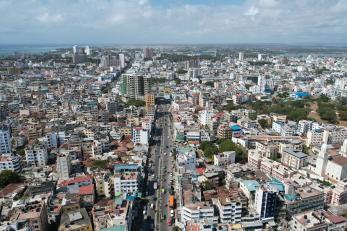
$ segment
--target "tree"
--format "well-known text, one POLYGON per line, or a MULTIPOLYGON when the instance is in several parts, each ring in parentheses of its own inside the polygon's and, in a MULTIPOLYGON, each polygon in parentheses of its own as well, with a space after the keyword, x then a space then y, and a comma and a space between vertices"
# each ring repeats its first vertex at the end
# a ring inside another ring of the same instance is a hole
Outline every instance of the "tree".
POLYGON ((203 142, 202 142, 199 148, 204 152, 204 156, 209 159, 212 159, 213 155, 218 153, 218 151, 219 151, 217 146, 211 142, 205 141, 203 142))
POLYGON ((267 122, 269 121, 265 119, 259 119, 258 122, 263 129, 268 128, 272 127, 271 126, 271 124, 267 122))
POLYGON ((214 87, 214 82, 212 81, 208 81, 206 82, 205 83, 206 86, 214 87))
POLYGON ((188 71, 183 69, 179 69, 175 72, 178 74, 186 74, 187 72, 188 71))
POLYGON ((213 188, 213 187, 210 181, 207 180, 201 183, 201 187, 203 191, 210 190, 213 188))
POLYGON ((105 160, 94 160, 92 164, 92 168, 91 166, 92 169, 97 169, 101 170, 102 169, 106 169, 107 167, 107 161, 105 160))
POLYGON ((174 79, 174 80, 176 84, 177 85, 181 83, 181 79, 177 78, 174 79))
POLYGON ((3 170, 0 174, 0 188, 2 188, 6 186, 11 183, 18 183, 22 181, 22 180, 21 176, 17 173, 10 170, 3 170))
POLYGON ((126 105, 127 107, 129 106, 133 106, 140 107, 145 106, 145 101, 133 99, 131 99, 127 101, 126 105))

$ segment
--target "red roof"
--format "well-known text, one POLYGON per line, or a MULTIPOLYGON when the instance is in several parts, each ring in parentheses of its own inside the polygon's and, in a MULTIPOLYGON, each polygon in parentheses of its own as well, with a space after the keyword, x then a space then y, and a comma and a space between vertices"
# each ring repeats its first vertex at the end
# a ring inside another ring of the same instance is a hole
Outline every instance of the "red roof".
POLYGON ((200 175, 203 175, 205 171, 205 168, 201 167, 200 168, 196 168, 196 172, 200 175))
POLYGON ((69 185, 76 184, 87 181, 92 181, 93 179, 93 177, 91 176, 85 175, 87 176, 79 176, 72 179, 62 181, 59 185, 59 186, 63 187, 69 185))
POLYGON ((94 194, 94 186, 93 184, 89 184, 91 185, 83 186, 79 187, 79 195, 89 195, 94 194))

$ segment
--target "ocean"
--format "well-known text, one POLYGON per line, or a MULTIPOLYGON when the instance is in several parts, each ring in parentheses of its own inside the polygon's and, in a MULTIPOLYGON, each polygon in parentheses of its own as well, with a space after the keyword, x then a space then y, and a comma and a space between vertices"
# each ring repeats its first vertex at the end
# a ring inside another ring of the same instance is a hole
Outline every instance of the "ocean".
POLYGON ((37 54, 52 51, 61 48, 72 48, 72 45, 63 44, 57 45, 59 44, 41 45, 36 45, 38 44, 33 45, 15 44, 0 44, 0 56, 5 56, 14 54, 16 52, 23 54, 37 54))

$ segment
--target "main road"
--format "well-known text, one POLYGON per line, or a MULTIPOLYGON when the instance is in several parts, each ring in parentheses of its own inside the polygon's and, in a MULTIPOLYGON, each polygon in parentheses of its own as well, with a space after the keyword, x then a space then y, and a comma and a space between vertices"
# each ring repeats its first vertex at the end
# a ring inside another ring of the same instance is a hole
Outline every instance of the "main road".
POLYGON ((141 229, 143 231, 155 230, 166 231, 171 230, 171 227, 167 224, 167 220, 170 219, 170 209, 168 205, 169 197, 172 185, 173 171, 173 158, 170 154, 172 149, 172 139, 171 135, 172 123, 168 105, 164 104, 165 105, 158 105, 158 111, 155 126, 155 133, 153 137, 155 145, 150 148, 149 159, 147 169, 148 174, 146 188, 146 198, 148 201, 147 206, 144 207, 144 222, 141 229), (156 191, 153 187, 156 181, 157 187, 156 191))

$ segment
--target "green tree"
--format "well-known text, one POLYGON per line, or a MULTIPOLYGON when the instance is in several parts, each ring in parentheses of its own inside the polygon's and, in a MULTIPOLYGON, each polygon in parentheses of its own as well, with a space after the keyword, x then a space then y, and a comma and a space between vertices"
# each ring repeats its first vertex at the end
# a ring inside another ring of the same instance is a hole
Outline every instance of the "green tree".
POLYGON ((258 122, 263 129, 268 128, 272 127, 271 126, 271 124, 267 121, 269 120, 263 119, 259 119, 258 122))
POLYGON ((183 69, 179 69, 175 72, 178 74, 186 74, 187 72, 188 71, 183 69))
POLYGON ((213 187, 210 181, 207 180, 201 183, 201 187, 203 191, 210 190, 213 188, 213 187))
POLYGON ((126 103, 127 108, 129 106, 133 106, 140 107, 145 106, 145 101, 141 100, 131 99, 129 99, 126 103))
POLYGON ((92 164, 92 168, 91 166, 92 169, 97 169, 101 170, 102 169, 106 169, 107 167, 108 162, 105 160, 94 160, 92 164))
POLYGON ((22 181, 22 180, 21 176, 17 173, 10 170, 3 170, 0 174, 0 188, 2 188, 6 186, 11 183, 17 183, 22 181))
POLYGON ((212 81, 208 81, 206 82, 205 83, 206 86, 214 87, 214 82, 212 81))

